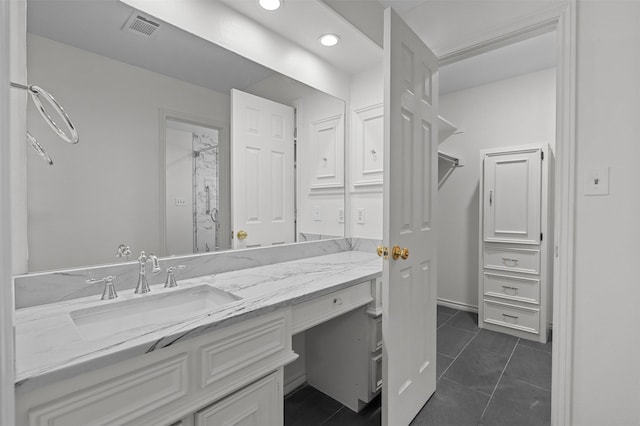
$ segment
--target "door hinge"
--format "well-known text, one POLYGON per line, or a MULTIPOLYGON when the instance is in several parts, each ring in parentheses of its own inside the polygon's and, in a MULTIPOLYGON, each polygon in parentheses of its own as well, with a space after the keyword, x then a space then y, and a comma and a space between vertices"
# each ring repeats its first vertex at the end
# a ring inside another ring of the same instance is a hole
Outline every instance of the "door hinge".
POLYGON ((540 241, 543 241, 543 233, 540 233, 540 241))
POLYGON ((544 151, 541 151, 541 160, 544 160, 544 151))

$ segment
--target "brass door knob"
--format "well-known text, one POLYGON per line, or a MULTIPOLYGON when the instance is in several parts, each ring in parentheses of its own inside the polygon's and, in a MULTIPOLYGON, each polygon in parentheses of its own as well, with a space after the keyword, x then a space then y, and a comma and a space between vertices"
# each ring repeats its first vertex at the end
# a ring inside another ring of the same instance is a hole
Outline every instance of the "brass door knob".
POLYGON ((242 230, 241 230, 237 232, 237 237, 239 240, 243 240, 247 238, 248 234, 246 231, 242 230))
POLYGON ((389 255, 388 247, 380 245, 380 246, 377 247, 377 252, 378 256, 383 257, 385 258, 383 259, 388 259, 389 255))
POLYGON ((397 245, 392 248, 392 256, 394 260, 398 260, 396 259, 401 258, 404 260, 408 259, 409 255, 409 251, 408 248, 401 248, 397 245))

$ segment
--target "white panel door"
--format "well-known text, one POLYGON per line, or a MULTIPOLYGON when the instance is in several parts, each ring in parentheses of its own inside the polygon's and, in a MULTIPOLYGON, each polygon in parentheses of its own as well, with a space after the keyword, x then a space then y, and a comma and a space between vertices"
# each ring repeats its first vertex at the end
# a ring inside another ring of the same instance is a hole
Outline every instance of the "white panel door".
POLYGON ((437 188, 438 102, 438 59, 391 8, 385 10, 384 61, 385 85, 384 162, 384 242, 391 252, 393 246, 409 249, 408 259, 390 257, 384 262, 383 275, 383 426, 407 426, 434 392, 436 383, 436 250, 435 217, 437 188))
POLYGON ((294 194, 294 113, 293 108, 234 89, 231 92, 232 113, 231 118, 231 143, 232 147, 231 170, 231 189, 233 248, 243 248, 290 243, 295 241, 294 194))
POLYGON ((483 190, 484 220, 484 241, 491 242, 504 242, 534 244, 540 244, 541 218, 541 149, 529 149, 516 152, 506 153, 489 153, 484 156, 484 186, 483 190))

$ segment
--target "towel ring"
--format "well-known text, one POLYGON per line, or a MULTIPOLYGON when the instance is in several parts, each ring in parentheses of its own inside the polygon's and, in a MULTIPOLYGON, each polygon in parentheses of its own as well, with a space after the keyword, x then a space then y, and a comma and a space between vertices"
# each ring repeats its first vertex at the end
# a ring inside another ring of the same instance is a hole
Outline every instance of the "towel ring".
POLYGON ((53 161, 46 151, 44 149, 31 134, 27 131, 26 136, 27 134, 27 140, 30 142, 33 149, 50 165, 53 165, 53 161))
POLYGON ((77 144, 79 140, 78 134, 68 115, 51 94, 38 86, 34 85, 30 85, 27 89, 38 110, 49 126, 66 142, 72 144, 77 144), (53 120, 41 101, 42 96, 64 120, 70 132, 68 136, 53 120))

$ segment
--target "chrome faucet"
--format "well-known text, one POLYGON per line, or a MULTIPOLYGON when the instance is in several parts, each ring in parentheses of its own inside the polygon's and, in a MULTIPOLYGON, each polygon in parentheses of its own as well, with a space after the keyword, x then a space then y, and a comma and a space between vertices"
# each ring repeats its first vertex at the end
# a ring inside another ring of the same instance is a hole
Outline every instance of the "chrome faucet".
POLYGON ((127 259, 129 259, 131 255, 131 251, 129 246, 127 246, 124 244, 120 244, 118 248, 117 247, 116 257, 120 258, 124 257, 127 259))
POLYGON ((116 276, 108 276, 100 279, 94 279, 94 278, 84 281, 88 284, 105 283, 105 286, 101 298, 103 300, 109 300, 114 299, 118 297, 115 288, 114 284, 116 276))
POLYGON ((175 276, 175 271, 178 269, 184 269, 187 267, 184 265, 179 265, 177 266, 172 266, 168 268, 167 269, 167 274, 165 283, 164 287, 167 288, 172 288, 177 287, 177 282, 175 276))
POLYGON ((147 261, 151 260, 153 269, 152 270, 153 273, 156 273, 160 271, 160 268, 158 258, 152 254, 146 255, 144 251, 142 251, 138 259, 139 265, 139 273, 137 285, 135 291, 136 294, 142 294, 150 292, 149 285, 146 276, 146 265, 147 261))

